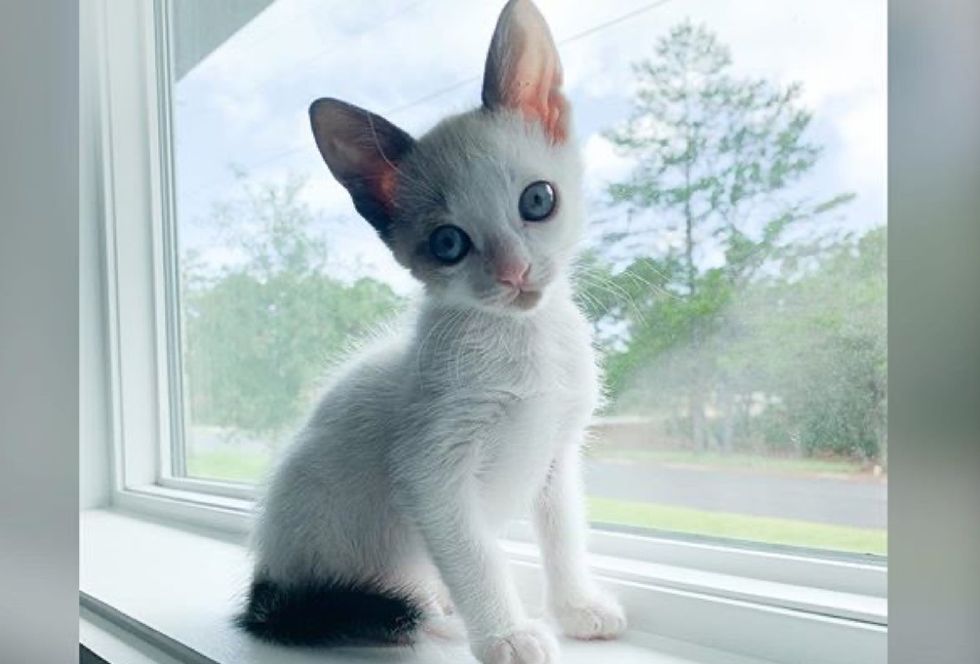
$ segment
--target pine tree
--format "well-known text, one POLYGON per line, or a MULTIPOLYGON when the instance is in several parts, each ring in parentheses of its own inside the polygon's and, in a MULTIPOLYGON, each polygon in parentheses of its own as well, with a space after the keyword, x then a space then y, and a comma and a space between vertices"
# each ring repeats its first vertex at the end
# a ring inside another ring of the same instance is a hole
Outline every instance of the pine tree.
MULTIPOLYGON (((795 223, 824 213, 851 198, 848 194, 813 203, 793 188, 814 166, 822 151, 805 137, 812 115, 800 105, 801 85, 779 86, 767 80, 736 77, 729 50, 705 27, 683 22, 658 41, 653 58, 633 64, 637 82, 631 115, 624 125, 607 133, 607 138, 636 164, 629 177, 608 187, 610 204, 627 212, 610 221, 603 248, 606 258, 626 267, 615 286, 630 295, 632 307, 609 308, 628 320, 629 349, 611 360, 612 374, 624 377, 631 369, 670 347, 685 344, 687 405, 691 437, 702 450, 711 443, 704 415, 711 390, 724 386, 724 376, 717 366, 714 350, 726 304, 764 265, 787 255, 786 231, 795 223), (655 289, 634 286, 656 282, 655 289)), ((718 399, 723 411, 732 409, 724 392, 718 399)), ((731 431, 722 434, 722 448, 730 448, 731 431)))

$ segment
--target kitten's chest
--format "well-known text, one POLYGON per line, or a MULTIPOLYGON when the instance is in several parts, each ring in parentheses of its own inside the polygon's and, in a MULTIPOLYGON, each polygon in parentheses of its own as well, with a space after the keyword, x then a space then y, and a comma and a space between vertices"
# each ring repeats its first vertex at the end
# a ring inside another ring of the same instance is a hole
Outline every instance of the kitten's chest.
POLYGON ((455 326, 453 335, 426 334, 423 338, 437 341, 422 343, 417 354, 419 377, 418 389, 414 392, 418 409, 441 415, 441 425, 478 439, 487 467, 533 466, 540 456, 550 462, 553 442, 563 429, 571 430, 585 426, 597 402, 598 380, 589 325, 570 302, 566 307, 557 307, 536 319, 521 321, 473 319, 465 326, 455 326))
POLYGON ((597 381, 594 353, 591 343, 591 329, 581 313, 570 302, 562 306, 556 305, 535 318, 528 320, 473 316, 458 325, 452 317, 445 322, 438 320, 419 332, 420 341, 414 355, 422 394, 446 395, 450 398, 503 394, 522 401, 556 398, 573 399, 578 395, 590 396, 597 381))
POLYGON ((580 431, 587 423, 595 406, 598 390, 594 356, 588 330, 573 322, 547 328, 528 345, 508 385, 502 389, 512 397, 496 418, 486 427, 481 454, 481 481, 488 508, 505 518, 524 508, 543 482, 559 445, 577 443, 580 431))
POLYGON ((513 394, 512 415, 533 420, 537 414, 546 419, 557 417, 555 412, 575 407, 589 407, 594 404, 597 387, 597 374, 594 354, 588 327, 574 315, 553 317, 532 327, 515 331, 503 331, 491 341, 473 349, 478 358, 473 367, 474 371, 470 378, 475 389, 500 389, 513 394))

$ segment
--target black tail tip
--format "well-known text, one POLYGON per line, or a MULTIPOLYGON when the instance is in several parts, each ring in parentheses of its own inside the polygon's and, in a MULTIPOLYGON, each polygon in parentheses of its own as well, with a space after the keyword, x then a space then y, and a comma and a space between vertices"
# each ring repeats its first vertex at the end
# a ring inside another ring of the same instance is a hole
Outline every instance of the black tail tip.
POLYGON ((235 618, 236 625, 255 637, 268 642, 293 645, 386 644, 410 644, 422 620, 422 612, 410 599, 408 593, 358 583, 318 580, 285 585, 265 579, 256 579, 251 585, 244 611, 235 618))

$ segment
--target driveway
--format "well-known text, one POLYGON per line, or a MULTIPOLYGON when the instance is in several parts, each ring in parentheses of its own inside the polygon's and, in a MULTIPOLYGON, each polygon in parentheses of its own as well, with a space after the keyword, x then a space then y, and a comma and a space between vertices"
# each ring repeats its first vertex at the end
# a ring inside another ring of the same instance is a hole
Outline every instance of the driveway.
POLYGON ((883 479, 866 477, 840 478, 799 475, 783 475, 713 468, 697 468, 642 462, 587 460, 585 465, 588 493, 594 496, 767 517, 775 517, 846 526, 881 529, 886 527, 887 513, 887 484, 883 479))

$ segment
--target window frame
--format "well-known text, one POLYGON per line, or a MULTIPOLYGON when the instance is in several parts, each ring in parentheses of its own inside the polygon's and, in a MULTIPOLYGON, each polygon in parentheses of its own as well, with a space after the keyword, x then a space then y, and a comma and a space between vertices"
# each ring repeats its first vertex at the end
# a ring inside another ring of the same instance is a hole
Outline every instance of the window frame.
MULTIPOLYGON (((97 0, 100 15, 98 85, 102 193, 104 202, 102 271, 106 306, 104 331, 109 360, 109 390, 102 397, 111 422, 110 460, 111 504, 131 512, 242 537, 249 529, 257 488, 246 484, 180 477, 184 462, 180 352, 171 352, 180 336, 178 269, 169 75, 172 60, 170 0, 140 0, 106 7, 106 0, 97 0)), ((644 584, 662 589, 672 584, 650 567, 651 562, 697 572, 882 599, 887 595, 887 559, 880 556, 821 552, 659 533, 639 534, 590 528, 590 553, 625 565, 596 564, 601 574, 630 588, 644 584)), ((758 605, 807 613, 817 617, 887 625, 886 615, 860 616, 801 598, 797 602, 761 594, 750 600, 758 605)), ((517 523, 507 532, 507 549, 513 560, 533 563, 520 546, 533 540, 528 523, 517 523)), ((748 601, 745 597, 702 581, 675 590, 706 593, 722 601, 748 601)))

